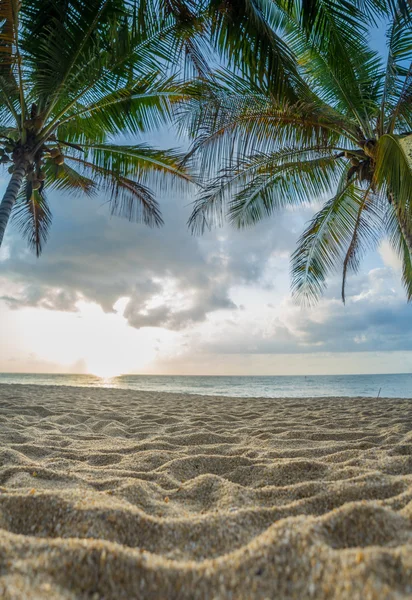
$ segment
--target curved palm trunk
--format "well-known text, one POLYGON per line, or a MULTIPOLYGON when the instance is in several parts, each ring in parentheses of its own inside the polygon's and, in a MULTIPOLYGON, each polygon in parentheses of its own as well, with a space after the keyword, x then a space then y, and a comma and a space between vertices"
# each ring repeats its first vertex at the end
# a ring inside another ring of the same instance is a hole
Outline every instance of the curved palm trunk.
POLYGON ((0 205, 0 246, 1 246, 6 228, 10 217, 11 211, 15 203, 22 184, 22 183, 26 170, 23 164, 16 166, 8 185, 0 205))

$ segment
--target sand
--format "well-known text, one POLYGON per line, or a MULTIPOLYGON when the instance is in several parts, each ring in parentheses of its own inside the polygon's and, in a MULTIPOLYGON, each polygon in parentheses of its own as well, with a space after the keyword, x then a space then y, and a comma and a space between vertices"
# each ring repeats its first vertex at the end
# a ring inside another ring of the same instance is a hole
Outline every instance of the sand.
POLYGON ((355 600, 412 598, 412 400, 380 399, 236 399, 103 389, 4 385, 0 387, 0 599, 164 599, 342 599, 355 600))

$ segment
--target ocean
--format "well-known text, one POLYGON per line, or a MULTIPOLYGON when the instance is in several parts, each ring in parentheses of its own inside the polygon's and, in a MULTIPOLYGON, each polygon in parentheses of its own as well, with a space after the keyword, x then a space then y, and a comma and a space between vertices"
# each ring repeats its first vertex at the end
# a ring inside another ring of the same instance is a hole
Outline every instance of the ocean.
POLYGON ((115 388, 123 389, 225 396, 244 397, 322 397, 327 396, 412 398, 412 373, 402 374, 346 375, 304 376, 190 376, 124 375, 107 379, 89 375, 54 374, 15 374, 0 374, 0 384, 25 384, 115 388))

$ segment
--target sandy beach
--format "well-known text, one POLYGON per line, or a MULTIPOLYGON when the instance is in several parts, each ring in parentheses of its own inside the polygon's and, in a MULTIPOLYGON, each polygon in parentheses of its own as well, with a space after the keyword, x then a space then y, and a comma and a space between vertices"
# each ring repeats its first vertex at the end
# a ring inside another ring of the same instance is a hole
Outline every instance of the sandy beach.
POLYGON ((210 599, 277 599, 334 598, 359 600, 412 598, 412 401, 391 399, 267 399, 223 398, 86 388, 4 385, 0 386, 1 469, 0 474, 0 597, 6 599, 210 599))

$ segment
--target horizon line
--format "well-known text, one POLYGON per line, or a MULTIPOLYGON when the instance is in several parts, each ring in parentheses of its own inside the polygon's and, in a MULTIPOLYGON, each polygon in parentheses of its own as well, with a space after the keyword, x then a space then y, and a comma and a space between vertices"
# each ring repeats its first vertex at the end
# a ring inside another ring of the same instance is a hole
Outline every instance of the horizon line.
POLYGON ((145 377, 238 377, 236 378, 247 377, 326 377, 363 376, 377 376, 400 375, 412 375, 412 371, 408 372, 367 373, 328 373, 306 374, 241 374, 192 374, 148 373, 124 373, 107 377, 94 374, 95 373, 68 373, 63 372, 59 373, 47 372, 23 372, 17 371, 15 372, 0 372, 0 376, 5 375, 9 375, 16 376, 20 375, 43 376, 68 376, 95 377, 99 379, 113 379, 121 377, 128 377, 132 376, 145 377))

